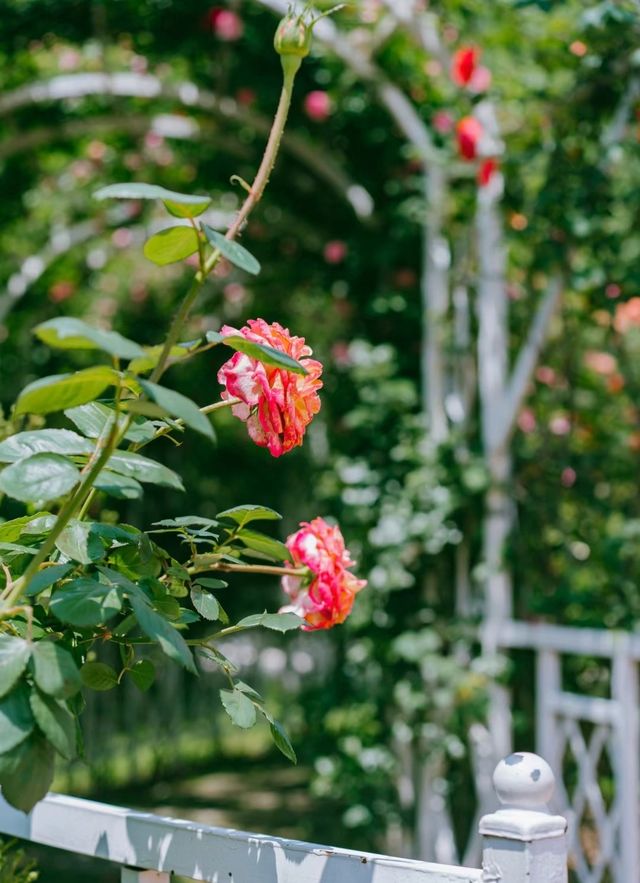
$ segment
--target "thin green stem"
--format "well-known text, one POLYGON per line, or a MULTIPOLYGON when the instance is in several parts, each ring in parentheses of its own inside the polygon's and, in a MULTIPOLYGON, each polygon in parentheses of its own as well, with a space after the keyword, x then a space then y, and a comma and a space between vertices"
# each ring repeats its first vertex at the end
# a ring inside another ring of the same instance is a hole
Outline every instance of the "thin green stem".
POLYGON ((188 568, 189 575, 213 571, 235 573, 259 573, 284 576, 307 576, 309 572, 308 568, 290 568, 278 566, 266 565, 232 564, 227 562, 217 561, 203 565, 202 567, 195 564, 193 568, 188 568))
MULTIPOLYGON (((295 71, 284 72, 284 80, 278 106, 265 151, 260 166, 246 198, 232 225, 224 236, 229 240, 234 240, 240 231, 252 210, 261 199, 276 161, 291 102, 295 71)), ((173 321, 166 339, 159 359, 149 379, 153 382, 158 382, 167 366, 173 346, 177 343, 202 286, 207 277, 220 257, 220 251, 215 249, 198 272, 173 321)))
POLYGON ((52 551, 58 538, 69 522, 83 505, 87 497, 92 491, 95 480, 108 461, 121 438, 121 433, 118 428, 118 412, 117 408, 120 391, 119 387, 116 397, 116 408, 113 421, 109 433, 103 446, 97 446, 92 457, 88 461, 81 473, 81 480, 76 489, 67 499, 57 516, 54 525, 36 554, 32 559, 21 577, 15 582, 12 590, 5 600, 8 605, 16 602, 52 551))

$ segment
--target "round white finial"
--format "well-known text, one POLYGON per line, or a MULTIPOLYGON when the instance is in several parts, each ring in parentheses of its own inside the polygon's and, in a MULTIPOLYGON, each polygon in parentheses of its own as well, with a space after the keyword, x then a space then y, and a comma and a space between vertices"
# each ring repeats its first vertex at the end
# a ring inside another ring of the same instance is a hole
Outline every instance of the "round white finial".
POLYGON ((494 771, 493 782, 498 798, 503 805, 515 808, 540 811, 545 809, 553 794, 555 783, 555 777, 548 763, 538 755, 528 752, 516 752, 501 760, 494 771))

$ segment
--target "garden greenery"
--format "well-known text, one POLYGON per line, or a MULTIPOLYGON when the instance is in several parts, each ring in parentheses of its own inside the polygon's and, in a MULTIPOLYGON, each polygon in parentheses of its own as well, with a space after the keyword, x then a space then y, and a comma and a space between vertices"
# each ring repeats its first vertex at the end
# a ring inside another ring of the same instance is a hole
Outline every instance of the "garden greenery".
POLYGON ((251 728, 260 715, 267 719, 275 745, 292 761, 296 756, 286 732, 264 705, 259 694, 239 679, 219 644, 227 636, 259 626, 277 631, 326 628, 344 621, 363 582, 350 573, 352 563, 339 530, 318 518, 305 524, 284 543, 255 528, 256 523, 280 519, 274 510, 255 504, 230 507, 211 518, 187 516, 157 520, 148 531, 129 524, 92 520, 92 503, 98 493, 125 500, 140 498, 147 483, 184 491, 181 476, 148 455, 147 449, 164 436, 179 444, 183 433, 193 431, 215 441, 210 415, 225 407, 246 423, 250 437, 277 457, 301 443, 309 422, 318 409, 321 367, 303 340, 276 323, 255 319, 239 330, 227 326, 198 340, 182 341, 183 329, 204 282, 222 259, 250 274, 260 273, 260 263, 235 239, 266 187, 286 121, 295 74, 308 50, 313 23, 306 14, 285 16, 274 40, 285 73, 282 94, 262 163, 252 185, 240 180, 248 195, 225 236, 201 221, 211 199, 141 183, 115 184, 96 192, 97 199, 159 200, 178 223, 153 235, 145 244, 144 256, 160 266, 196 256, 197 273, 161 345, 145 348, 117 333, 68 317, 51 319, 36 326, 34 335, 53 349, 96 352, 107 360, 84 369, 42 378, 22 389, 12 413, 13 433, 0 443, 0 493, 26 506, 26 514, 0 524, 0 568, 2 572, 0 654, 0 781, 6 800, 26 811, 45 795, 52 779, 55 753, 73 759, 81 743, 77 719, 83 707, 81 689, 110 690, 129 678, 142 691, 151 686, 156 672, 144 649, 156 643, 166 656, 196 675, 198 655, 218 665, 229 681, 220 698, 234 725, 251 728), (228 584, 221 576, 233 572, 279 574, 289 603, 277 613, 260 612, 231 625, 219 597, 228 584), (164 384, 165 371, 220 345, 233 353, 218 374, 224 389, 220 400, 203 407, 164 384), (95 647, 107 643, 117 645, 121 662, 118 669, 98 659, 95 647), (185 548, 179 559, 162 546, 167 537, 185 548), (56 425, 42 426, 50 414, 56 425))

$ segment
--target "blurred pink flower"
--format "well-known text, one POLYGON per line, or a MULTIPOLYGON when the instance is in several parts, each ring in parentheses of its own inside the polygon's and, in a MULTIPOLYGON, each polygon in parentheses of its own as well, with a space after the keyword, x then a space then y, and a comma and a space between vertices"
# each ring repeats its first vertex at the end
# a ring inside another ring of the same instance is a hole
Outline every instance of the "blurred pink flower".
POLYGON ((560 436, 567 435, 571 430, 571 423, 568 417, 564 414, 558 414, 551 418, 548 425, 552 434, 560 436))
POLYGON ((340 240, 333 240, 326 243, 323 251, 323 255, 326 262, 330 264, 337 264, 342 263, 346 256, 348 251, 346 243, 340 240))
POLYGON ((433 115, 432 122, 434 129, 441 134, 449 134, 453 129, 455 124, 455 120, 452 114, 444 110, 440 110, 433 115))
POLYGON ((609 283, 605 289, 605 294, 607 298, 612 299, 619 297, 622 292, 622 290, 620 286, 614 283, 609 283))
POLYGON ((65 49, 60 54, 58 62, 58 66, 60 70, 70 71, 75 69, 79 66, 81 59, 80 53, 73 49, 65 49))
POLYGON ((536 369, 535 376, 538 381, 548 386, 554 386, 557 380, 557 375, 554 369, 546 365, 541 365, 536 369))
POLYGON ((631 328, 640 326, 640 297, 633 297, 627 301, 617 304, 615 312, 613 324, 616 331, 623 334, 629 331, 631 328))
POLYGON ((534 413, 530 409, 526 408, 521 411, 521 412, 518 418, 518 427, 525 433, 531 433, 536 429, 537 423, 534 413))
POLYGON ((244 30, 244 26, 242 21, 238 15, 233 11, 221 8, 213 8, 209 13, 209 21, 212 29, 217 38, 225 42, 233 42, 241 38, 244 30))
POLYGON ((605 375, 611 375, 617 370, 617 359, 611 354, 606 352, 596 351, 589 351, 585 353, 584 360, 586 367, 598 374, 605 375))
POLYGON ((476 158, 478 149, 478 145, 483 133, 483 128, 479 120, 472 116, 464 116, 458 123, 456 127, 456 132, 459 152, 462 157, 467 160, 472 160, 476 158))
POLYGON ((306 620, 305 630, 328 629, 344 621, 351 611, 356 594, 366 585, 366 581, 358 579, 350 570, 355 564, 345 546, 344 539, 339 528, 328 524, 324 519, 318 517, 309 523, 302 522, 298 531, 285 541, 294 563, 285 565, 294 568, 307 567, 311 573, 311 579, 300 576, 283 576, 282 586, 291 603, 281 608, 281 612, 294 612, 306 620))
POLYGON ((568 488, 572 487, 575 483, 577 475, 574 469, 570 467, 567 467, 562 470, 561 477, 561 482, 564 487, 568 488))
POLYGON ((469 91, 476 95, 487 91, 491 84, 492 77, 489 69, 484 66, 478 66, 474 71, 472 76, 468 84, 469 91))
POLYGON ((331 114, 332 110, 332 103, 328 94, 324 91, 318 90, 310 91, 305 97, 304 102, 304 109, 307 116, 312 120, 316 122, 323 122, 327 120, 331 114))
POLYGON ((264 319, 255 319, 239 330, 229 326, 223 326, 221 334, 241 336, 248 340, 269 346, 297 360, 308 371, 305 376, 285 369, 264 364, 243 353, 237 352, 219 369, 218 380, 225 388, 222 399, 239 398, 242 402, 232 407, 232 413, 247 424, 249 435, 257 445, 268 448, 273 457, 278 457, 301 444, 308 424, 321 407, 318 391, 321 387, 322 364, 308 357, 313 353, 302 338, 293 336, 278 323, 268 324, 264 319))

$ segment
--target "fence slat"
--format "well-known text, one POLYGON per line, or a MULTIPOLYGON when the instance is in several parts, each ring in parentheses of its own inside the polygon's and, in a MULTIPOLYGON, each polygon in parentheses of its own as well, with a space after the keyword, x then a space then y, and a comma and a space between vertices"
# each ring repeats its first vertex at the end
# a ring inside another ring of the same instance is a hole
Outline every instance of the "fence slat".
POLYGON ((176 820, 51 793, 28 816, 16 810, 0 798, 0 832, 74 853, 102 858, 130 868, 171 872, 209 883, 358 883, 479 883, 483 876, 479 870, 453 867, 316 845, 297 841, 200 825, 193 822, 176 820))

